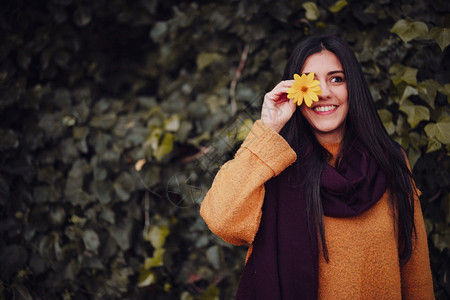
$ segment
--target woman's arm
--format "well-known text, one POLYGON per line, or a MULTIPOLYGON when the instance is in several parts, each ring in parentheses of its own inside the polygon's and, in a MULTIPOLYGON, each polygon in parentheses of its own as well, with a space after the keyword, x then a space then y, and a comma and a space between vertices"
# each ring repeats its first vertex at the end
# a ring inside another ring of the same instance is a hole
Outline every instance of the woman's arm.
POLYGON ((401 269, 402 291, 402 299, 434 299, 433 284, 430 265, 427 239, 420 202, 418 197, 415 198, 414 222, 417 236, 413 236, 412 254, 409 260, 401 269))
MULTIPOLYGON (((421 193, 416 186, 414 180, 410 181, 415 192, 414 203, 414 223, 416 234, 412 236, 412 253, 409 260, 401 269, 402 299, 434 299, 433 281, 432 278, 430 264, 427 237, 419 197, 421 193)), ((410 169, 409 162, 405 151, 402 149, 408 169, 410 169)))
POLYGON ((281 172, 296 160, 296 154, 279 134, 259 120, 256 121, 247 137, 233 159, 222 166, 215 178, 211 188, 205 197, 201 205, 200 214, 209 226, 210 230, 227 242, 235 245, 248 244, 252 243, 259 226, 262 212, 261 210, 265 194, 264 183, 281 172))

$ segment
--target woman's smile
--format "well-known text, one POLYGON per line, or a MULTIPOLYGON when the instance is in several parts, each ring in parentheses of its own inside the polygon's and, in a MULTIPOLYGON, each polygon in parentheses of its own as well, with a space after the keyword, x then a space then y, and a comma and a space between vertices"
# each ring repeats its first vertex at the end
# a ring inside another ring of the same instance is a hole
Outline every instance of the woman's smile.
POLYGON ((338 107, 339 106, 333 105, 328 105, 324 106, 320 105, 313 108, 312 108, 317 114, 322 115, 326 115, 334 113, 338 107))

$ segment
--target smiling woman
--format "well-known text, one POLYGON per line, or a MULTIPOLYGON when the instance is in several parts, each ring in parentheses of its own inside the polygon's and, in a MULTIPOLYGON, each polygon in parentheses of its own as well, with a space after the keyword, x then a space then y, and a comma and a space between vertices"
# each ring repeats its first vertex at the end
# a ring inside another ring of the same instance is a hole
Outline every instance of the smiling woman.
POLYGON ((281 82, 265 95, 260 120, 256 122, 235 157, 221 168, 202 204, 200 212, 211 230, 229 243, 250 245, 244 270, 237 293, 238 299, 433 299, 433 290, 425 229, 417 190, 401 147, 388 136, 377 113, 370 93, 359 64, 349 47, 340 39, 332 36, 313 36, 305 39, 295 48, 288 62, 281 82), (300 105, 300 98, 309 91, 298 86, 298 74, 321 82, 317 100, 300 105))

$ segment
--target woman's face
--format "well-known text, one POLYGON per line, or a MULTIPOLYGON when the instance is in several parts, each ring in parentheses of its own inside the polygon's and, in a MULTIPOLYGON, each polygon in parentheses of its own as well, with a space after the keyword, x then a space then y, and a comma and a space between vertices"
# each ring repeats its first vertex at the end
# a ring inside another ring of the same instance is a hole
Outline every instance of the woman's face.
POLYGON ((307 58, 303 67, 302 72, 307 74, 313 72, 316 80, 319 80, 322 93, 319 97, 319 102, 313 102, 310 108, 303 104, 300 108, 302 115, 306 118, 313 129, 316 137, 320 143, 332 143, 341 142, 344 135, 345 125, 345 121, 348 111, 347 87, 346 80, 342 65, 340 61, 334 53, 325 50, 314 54, 307 58))

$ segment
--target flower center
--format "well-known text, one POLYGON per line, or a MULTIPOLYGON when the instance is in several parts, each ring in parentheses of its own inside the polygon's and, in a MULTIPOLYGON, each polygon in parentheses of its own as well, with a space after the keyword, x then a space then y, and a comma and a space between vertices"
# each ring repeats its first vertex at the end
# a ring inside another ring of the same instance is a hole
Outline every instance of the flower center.
POLYGON ((303 86, 301 89, 302 92, 305 93, 308 91, 308 87, 303 86))

